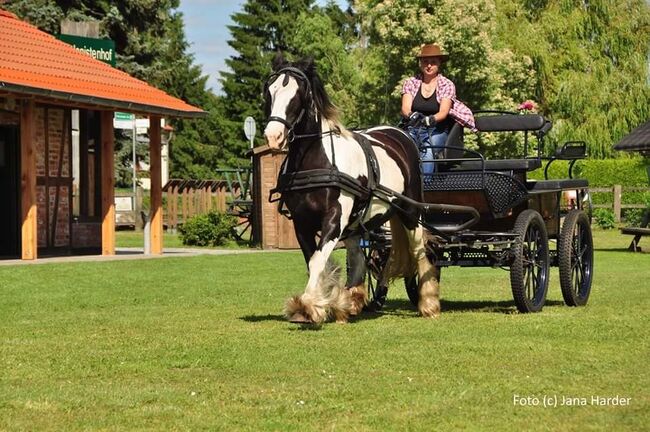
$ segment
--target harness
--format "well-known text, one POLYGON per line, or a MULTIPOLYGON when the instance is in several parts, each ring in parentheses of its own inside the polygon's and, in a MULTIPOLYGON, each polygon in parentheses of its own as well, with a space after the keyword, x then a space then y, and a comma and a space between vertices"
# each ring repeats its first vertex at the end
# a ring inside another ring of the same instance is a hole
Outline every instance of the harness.
MULTIPOLYGON (((276 121, 285 125, 288 129, 287 139, 289 143, 299 141, 306 138, 321 138, 321 144, 325 145, 323 138, 329 134, 332 163, 330 168, 317 169, 288 172, 288 157, 283 161, 276 185, 270 192, 269 202, 278 202, 278 211, 291 220, 291 216, 285 208, 285 194, 289 192, 304 191, 330 187, 337 188, 350 194, 358 200, 360 205, 353 207, 348 226, 358 223, 359 230, 369 230, 362 222, 370 208, 370 203, 379 185, 380 177, 379 165, 374 151, 368 139, 359 133, 353 132, 354 139, 359 145, 365 157, 367 168, 367 182, 364 186, 359 180, 339 170, 336 164, 336 158, 333 135, 338 133, 336 131, 320 132, 312 134, 296 135, 292 129, 301 121, 306 112, 305 108, 302 108, 295 122, 291 125, 286 119, 276 116, 270 116, 267 121, 276 121)), ((286 67, 271 75, 265 86, 265 90, 275 77, 285 73, 283 85, 287 85, 289 74, 304 82, 307 88, 309 99, 313 105, 310 81, 302 70, 292 67, 286 67)))

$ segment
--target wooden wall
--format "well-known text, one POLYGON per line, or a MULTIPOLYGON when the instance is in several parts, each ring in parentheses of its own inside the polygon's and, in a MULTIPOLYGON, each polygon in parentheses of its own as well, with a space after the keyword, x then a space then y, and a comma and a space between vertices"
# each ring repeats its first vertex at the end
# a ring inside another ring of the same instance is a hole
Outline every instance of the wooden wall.
POLYGON ((273 151, 265 146, 254 149, 254 188, 253 193, 255 217, 254 222, 254 230, 257 234, 260 242, 260 246, 264 249, 298 249, 299 247, 295 234, 292 221, 278 213, 278 204, 268 202, 270 190, 276 186, 277 178, 286 153, 273 151))

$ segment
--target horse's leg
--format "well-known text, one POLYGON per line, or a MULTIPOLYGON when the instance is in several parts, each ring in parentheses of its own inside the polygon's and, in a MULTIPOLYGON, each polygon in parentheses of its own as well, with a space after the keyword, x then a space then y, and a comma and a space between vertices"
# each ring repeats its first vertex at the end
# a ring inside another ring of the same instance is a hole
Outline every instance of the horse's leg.
POLYGON ((296 238, 300 246, 306 264, 308 265, 311 258, 316 250, 317 246, 315 236, 316 238, 316 234, 315 230, 305 226, 298 221, 294 219, 294 231, 296 235, 296 238))
MULTIPOLYGON (((302 220, 294 218, 294 231, 304 257, 308 272, 309 272, 309 263, 317 248, 316 237, 316 232, 311 225, 308 220, 302 220)), ((312 323, 311 313, 306 310, 307 309, 302 303, 300 296, 294 296, 287 301, 284 312, 288 320, 295 323, 312 323)))
POLYGON ((418 307, 419 312, 425 317, 437 317, 440 313, 439 290, 436 269, 427 258, 424 242, 424 232, 421 226, 412 223, 413 227, 408 227, 400 217, 393 217, 390 221, 392 244, 388 262, 381 276, 381 283, 387 284, 390 279, 398 276, 409 277, 416 271, 419 277, 419 284, 418 288, 420 296, 418 307))
POLYGON ((347 257, 347 277, 346 288, 350 295, 352 305, 350 311, 350 315, 355 315, 359 314, 368 301, 368 295, 367 288, 364 283, 367 269, 366 266, 365 257, 360 245, 360 241, 361 237, 357 235, 347 238, 345 242, 347 257))
POLYGON ((304 293, 300 296, 294 296, 289 300, 285 309, 285 313, 290 320, 294 321, 293 317, 304 317, 305 321, 294 320, 298 322, 312 322, 320 325, 328 316, 331 310, 334 314, 337 322, 346 322, 350 309, 349 294, 340 289, 338 278, 338 269, 328 265, 329 258, 339 240, 342 229, 347 223, 348 217, 352 205, 351 200, 340 200, 341 206, 332 206, 330 211, 325 214, 321 223, 321 237, 317 248, 309 260, 308 266, 309 270, 309 279, 304 293))
POLYGON ((419 296, 418 309, 423 317, 438 317, 440 314, 440 292, 437 269, 428 259, 424 242, 424 230, 419 224, 413 229, 406 229, 409 245, 416 263, 417 271, 419 278, 419 296))

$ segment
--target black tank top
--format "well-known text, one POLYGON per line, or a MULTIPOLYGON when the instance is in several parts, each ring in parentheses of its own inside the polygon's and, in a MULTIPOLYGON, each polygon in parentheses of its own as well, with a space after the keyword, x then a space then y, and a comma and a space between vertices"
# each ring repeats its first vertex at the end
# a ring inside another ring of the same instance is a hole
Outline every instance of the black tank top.
MULTIPOLYGON (((437 90, 428 98, 423 97, 421 86, 412 102, 411 112, 419 112, 425 115, 437 114, 441 108, 436 96, 437 90)), ((448 115, 446 119, 438 124, 437 126, 449 130, 453 124, 451 117, 448 115)))
POLYGON ((421 87, 420 87, 413 101, 411 110, 414 112, 419 112, 425 115, 430 115, 438 113, 440 109, 440 106, 437 100, 436 95, 437 89, 430 97, 426 98, 422 95, 422 91, 421 87))

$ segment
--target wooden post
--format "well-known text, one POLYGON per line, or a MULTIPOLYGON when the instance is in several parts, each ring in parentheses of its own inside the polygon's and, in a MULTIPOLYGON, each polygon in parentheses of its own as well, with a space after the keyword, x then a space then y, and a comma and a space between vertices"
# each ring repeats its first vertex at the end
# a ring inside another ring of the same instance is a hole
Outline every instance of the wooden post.
POLYGON ((28 100, 23 103, 21 111, 20 124, 21 162, 21 218, 22 222, 21 231, 22 237, 21 258, 24 260, 33 260, 37 258, 37 211, 36 188, 35 131, 35 104, 33 100, 28 100))
POLYGON ((219 183, 217 195, 218 199, 218 209, 223 213, 227 212, 226 211, 226 188, 225 183, 226 182, 222 181, 219 183))
POLYGON ((150 155, 151 205, 150 237, 151 253, 157 255, 162 254, 163 246, 162 193, 161 164, 161 136, 160 117, 151 115, 150 118, 149 137, 150 143, 150 155))
POLYGON ((191 218, 196 214, 195 211, 195 202, 194 189, 194 185, 192 184, 189 189, 188 192, 188 217, 191 218))
POLYGON ((114 176, 114 136, 113 123, 114 113, 111 111, 102 111, 100 128, 101 130, 101 193, 102 215, 102 255, 115 255, 115 221, 114 176))
POLYGON ((211 188, 210 184, 209 184, 205 186, 205 202, 206 212, 210 212, 212 209, 211 189, 211 188))
POLYGON ((173 200, 173 228, 175 231, 178 227, 178 185, 174 185, 173 190, 172 198, 173 200))
POLYGON ((615 220, 618 224, 621 220, 621 211, 622 189, 622 185, 613 185, 613 209, 615 217, 615 220))
POLYGON ((167 201, 166 205, 167 209, 167 215, 166 213, 167 219, 167 228, 168 232, 171 232, 172 228, 173 219, 172 218, 172 196, 171 187, 168 187, 167 191, 166 192, 167 201))
POLYGON ((184 185, 184 188, 182 192, 182 214, 183 222, 187 221, 188 219, 188 190, 186 185, 184 185))

